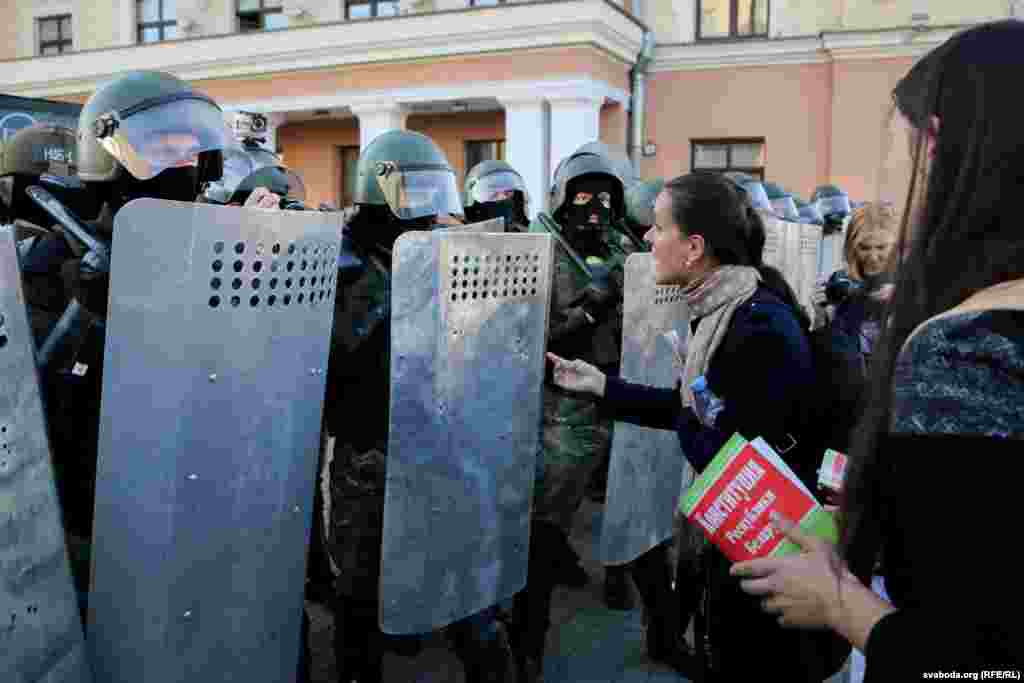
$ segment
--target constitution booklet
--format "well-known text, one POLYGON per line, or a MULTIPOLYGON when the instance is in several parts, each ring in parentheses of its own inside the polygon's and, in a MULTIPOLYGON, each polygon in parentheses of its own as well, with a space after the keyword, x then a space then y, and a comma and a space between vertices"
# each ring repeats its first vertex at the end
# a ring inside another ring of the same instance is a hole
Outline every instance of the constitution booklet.
POLYGON ((839 536, 833 516, 820 505, 813 495, 769 444, 761 438, 749 441, 737 434, 725 444, 705 470, 697 477, 680 503, 681 510, 690 521, 698 525, 709 539, 732 561, 737 562, 768 556, 780 556, 798 552, 800 548, 784 537, 770 522, 769 514, 774 511, 795 522, 803 529, 815 535, 835 542, 839 536))

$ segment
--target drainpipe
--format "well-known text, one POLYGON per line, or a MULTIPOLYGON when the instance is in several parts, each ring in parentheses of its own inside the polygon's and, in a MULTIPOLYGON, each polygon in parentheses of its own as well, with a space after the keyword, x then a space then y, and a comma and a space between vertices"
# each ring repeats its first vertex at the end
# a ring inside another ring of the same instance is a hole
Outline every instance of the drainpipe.
POLYGON ((639 172, 639 161, 642 156, 645 139, 646 119, 646 71, 653 58, 655 39, 653 31, 645 30, 643 37, 641 50, 631 71, 631 88, 630 99, 631 103, 629 145, 629 156, 635 167, 639 172))

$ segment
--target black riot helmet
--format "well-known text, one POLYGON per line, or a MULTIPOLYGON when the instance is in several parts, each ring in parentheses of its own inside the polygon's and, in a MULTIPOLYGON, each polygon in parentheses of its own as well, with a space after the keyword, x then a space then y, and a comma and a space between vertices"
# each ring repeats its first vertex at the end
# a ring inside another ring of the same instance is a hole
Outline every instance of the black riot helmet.
POLYGON ((222 151, 228 144, 228 132, 220 107, 209 97, 195 90, 187 83, 169 74, 158 72, 138 71, 125 74, 99 88, 85 104, 79 118, 76 159, 79 177, 88 184, 111 186, 116 207, 139 196, 190 201, 195 199, 202 184, 221 178, 223 165, 222 151))
POLYGON ((529 203, 529 196, 522 178, 510 164, 499 160, 488 160, 479 163, 470 170, 465 179, 464 186, 464 207, 466 219, 471 222, 476 222, 499 218, 505 218, 506 229, 511 229, 514 224, 525 226, 528 222, 527 214, 529 203))
POLYGON ((626 216, 626 212, 623 182, 614 165, 608 158, 591 152, 576 152, 559 164, 554 178, 551 198, 552 213, 555 220, 562 225, 567 225, 578 206, 575 199, 580 192, 594 196, 591 200, 596 210, 607 211, 607 225, 626 216))

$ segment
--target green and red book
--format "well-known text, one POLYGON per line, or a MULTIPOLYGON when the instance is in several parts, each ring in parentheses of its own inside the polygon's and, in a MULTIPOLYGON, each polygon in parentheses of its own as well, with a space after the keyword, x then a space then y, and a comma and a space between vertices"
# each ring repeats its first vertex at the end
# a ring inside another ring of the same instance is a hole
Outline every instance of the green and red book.
POLYGON ((730 560, 737 562, 768 556, 781 556, 799 552, 799 547, 787 539, 771 524, 769 516, 773 511, 796 523, 807 532, 834 542, 839 537, 833 516, 822 507, 812 494, 767 442, 760 438, 750 441, 737 434, 726 443, 704 471, 696 479, 680 502, 680 509, 692 523, 697 524, 705 534, 730 560))

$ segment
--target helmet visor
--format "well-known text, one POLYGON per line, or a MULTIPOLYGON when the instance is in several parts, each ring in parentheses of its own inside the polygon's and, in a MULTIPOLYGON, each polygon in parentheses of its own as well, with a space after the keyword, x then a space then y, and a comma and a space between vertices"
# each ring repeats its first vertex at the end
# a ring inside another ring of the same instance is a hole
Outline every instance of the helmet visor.
POLYGON ((471 200, 478 203, 493 202, 512 198, 515 191, 522 192, 525 198, 527 194, 522 179, 518 174, 507 171, 499 171, 482 176, 477 180, 471 191, 471 200))
POLYGON ((99 137, 100 144, 125 167, 136 179, 143 180, 151 178, 168 168, 196 165, 201 152, 223 149, 227 146, 227 133, 220 108, 205 98, 189 97, 175 100, 156 100, 151 104, 144 103, 123 112, 113 112, 101 118, 115 118, 116 125, 108 127, 99 137))
POLYGON ((834 215, 848 215, 851 211, 851 207, 848 196, 843 195, 836 195, 827 197, 820 197, 817 201, 817 207, 819 211, 823 216, 834 215))
POLYGON ((799 212, 801 219, 807 223, 819 225, 823 223, 823 218, 815 204, 809 204, 804 206, 800 207, 799 212))
POLYGON ((204 196, 211 201, 224 204, 228 202, 231 196, 243 179, 256 170, 255 162, 250 155, 240 148, 235 147, 224 150, 223 155, 223 175, 219 180, 208 183, 204 192, 204 196))
POLYGON ((788 221, 799 222, 800 216, 795 204, 795 202, 791 196, 784 196, 770 201, 775 214, 788 221))
POLYGON ((763 185, 759 182, 753 181, 749 181, 742 184, 742 186, 746 192, 749 200, 753 208, 768 211, 774 211, 773 206, 769 199, 763 185))
POLYGON ((457 186, 455 175, 451 169, 440 167, 401 168, 396 162, 384 162, 378 165, 376 181, 391 211, 401 220, 408 220, 427 216, 447 214, 463 215, 463 209, 457 186))

